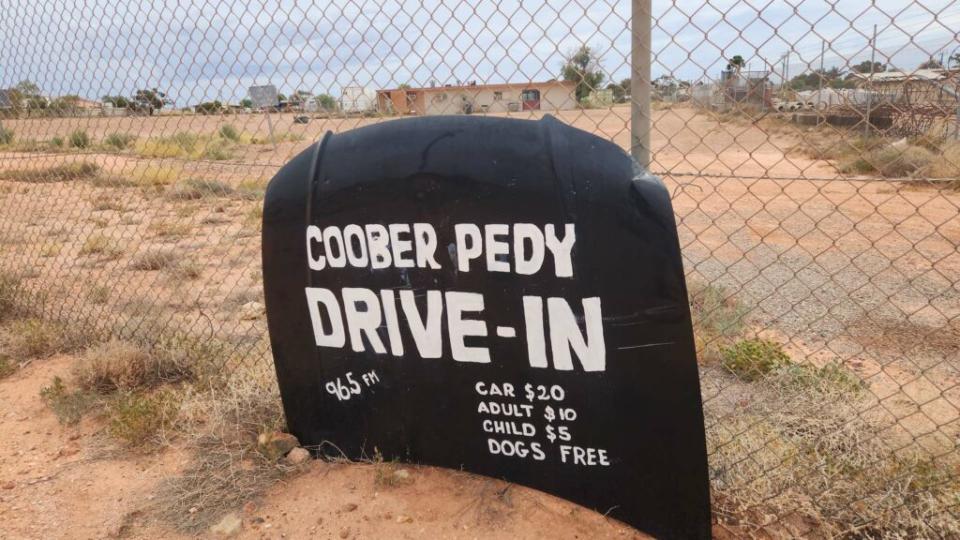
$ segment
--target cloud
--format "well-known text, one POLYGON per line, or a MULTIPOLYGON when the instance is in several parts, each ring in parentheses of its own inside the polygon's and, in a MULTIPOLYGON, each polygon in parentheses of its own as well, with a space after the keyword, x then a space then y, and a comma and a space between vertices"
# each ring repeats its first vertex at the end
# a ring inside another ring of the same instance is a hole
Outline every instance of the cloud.
MULTIPOLYGON (((211 99, 235 102, 245 96, 248 85, 272 82, 287 94, 297 89, 338 95, 344 86, 388 87, 455 83, 459 81, 498 82, 557 78, 565 54, 585 43, 600 53, 608 81, 626 78, 630 72, 630 2, 625 0, 473 1, 408 1, 336 0, 323 4, 307 1, 218 0, 191 6, 170 0, 148 3, 121 2, 117 0, 74 0, 56 3, 12 0, 0 22, 0 88, 29 78, 50 95, 74 93, 89 97, 131 93, 138 88, 157 87, 169 93, 180 107, 211 99)), ((687 80, 716 79, 728 57, 740 53, 754 67, 776 71, 783 53, 791 50, 791 73, 819 65, 821 41, 828 42, 827 66, 857 63, 867 58, 869 36, 877 23, 879 58, 910 69, 932 55, 951 52, 944 47, 956 41, 960 18, 957 0, 931 0, 883 9, 868 0, 773 1, 756 6, 745 1, 673 2, 654 0, 653 75, 668 73, 687 80)))

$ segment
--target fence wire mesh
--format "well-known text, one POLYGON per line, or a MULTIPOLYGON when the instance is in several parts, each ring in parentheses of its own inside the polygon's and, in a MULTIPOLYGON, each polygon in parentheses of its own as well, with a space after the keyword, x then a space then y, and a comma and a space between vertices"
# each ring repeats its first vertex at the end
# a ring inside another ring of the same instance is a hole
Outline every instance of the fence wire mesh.
POLYGON ((960 533, 960 218, 960 1, 880 3, 863 0, 766 2, 719 0, 695 3, 654 1, 649 20, 631 15, 644 2, 363 2, 253 4, 231 0, 136 5, 107 0, 52 3, 5 2, 0 35, 0 305, 15 304, 40 317, 98 334, 154 342, 176 336, 216 345, 224 377, 245 364, 271 362, 263 318, 259 234, 263 188, 281 165, 324 134, 410 115, 463 114, 539 118, 546 114, 630 148, 631 115, 650 109, 650 170, 663 177, 673 196, 694 314, 708 437, 715 530, 765 537, 957 538, 960 533), (637 35, 631 28, 651 28, 649 102, 634 102, 630 55, 637 35), (276 86, 276 103, 253 102, 249 86, 276 86))

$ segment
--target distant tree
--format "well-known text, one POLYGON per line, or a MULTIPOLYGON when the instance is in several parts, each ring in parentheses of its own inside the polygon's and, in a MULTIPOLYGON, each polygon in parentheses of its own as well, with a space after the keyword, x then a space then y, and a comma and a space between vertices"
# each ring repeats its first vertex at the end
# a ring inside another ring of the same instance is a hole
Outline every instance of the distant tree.
POLYGON ((825 87, 833 87, 832 82, 842 78, 842 73, 838 67, 833 67, 822 71, 818 69, 810 72, 803 73, 794 77, 789 81, 788 85, 791 89, 799 91, 817 89, 821 84, 825 87))
POLYGON ((25 103, 26 108, 33 110, 46 109, 49 104, 48 100, 44 97, 39 95, 33 95, 26 98, 25 103))
POLYGON ((304 90, 297 90, 291 95, 291 100, 297 103, 305 103, 309 101, 314 97, 312 92, 304 90))
POLYGON ((744 67, 746 63, 744 58, 740 55, 735 55, 728 60, 727 69, 729 71, 740 71, 744 67))
POLYGON ((252 99, 248 98, 242 99, 239 103, 241 107, 246 108, 251 108, 253 107, 253 103, 252 99))
POLYGON ((152 115, 154 111, 159 111, 165 104, 166 95, 155 88, 150 89, 141 89, 136 91, 133 97, 129 107, 134 110, 147 113, 148 115, 152 115))
POLYGON ((614 99, 615 103, 623 103, 625 100, 626 91, 622 85, 617 83, 609 83, 606 88, 612 92, 614 99))
POLYGON ((28 80, 22 80, 16 85, 12 88, 21 94, 23 98, 27 98, 39 96, 41 92, 39 86, 32 82, 28 80))
POLYGON ((221 113, 223 107, 222 103, 218 100, 214 100, 216 101, 204 102, 199 104, 194 107, 195 111, 199 114, 209 115, 221 113))
POLYGON ((930 58, 930 59, 922 63, 918 67, 918 69, 939 69, 943 68, 943 64, 934 58, 930 58))
POLYGON ((332 96, 328 94, 320 94, 313 99, 317 102, 318 107, 326 111, 332 112, 338 110, 338 103, 336 99, 332 96))
POLYGON ((600 59, 588 45, 581 45, 578 49, 567 56, 561 70, 561 75, 565 81, 576 82, 576 97, 578 101, 582 100, 594 90, 600 88, 605 76, 601 68, 600 59))
MULTIPOLYGON (((851 71, 858 73, 871 73, 871 61, 864 61, 851 67, 851 71)), ((886 71, 887 65, 880 62, 873 62, 872 72, 877 73, 886 71)))
POLYGON ((80 96, 76 95, 65 95, 49 101, 49 107, 59 113, 68 113, 77 111, 79 107, 80 96))
POLYGON ((102 102, 111 104, 114 107, 120 109, 127 108, 130 104, 129 99, 124 96, 119 95, 113 96, 106 95, 102 97, 102 102))
POLYGON ((34 83, 28 80, 23 80, 9 90, 9 100, 17 107, 36 108, 45 108, 46 100, 40 96, 40 88, 34 83), (42 103, 42 107, 38 106, 42 103))

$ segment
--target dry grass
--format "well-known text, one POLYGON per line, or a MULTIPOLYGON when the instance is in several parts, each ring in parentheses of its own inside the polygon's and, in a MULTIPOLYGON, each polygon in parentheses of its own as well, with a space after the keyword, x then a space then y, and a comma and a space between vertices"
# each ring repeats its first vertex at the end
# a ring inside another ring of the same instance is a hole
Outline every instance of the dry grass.
POLYGON ((13 143, 15 139, 15 132, 11 129, 0 127, 0 146, 5 146, 9 145, 13 143))
POLYGON ((191 259, 184 259, 179 261, 175 265, 165 268, 165 270, 170 277, 177 281, 181 281, 197 279, 202 275, 202 265, 191 259))
POLYGON ((265 362, 252 367, 239 369, 219 386, 196 391, 185 398, 181 410, 181 420, 189 437, 188 446, 193 454, 193 460, 180 475, 165 482, 161 487, 156 501, 155 510, 159 516, 179 529, 194 532, 204 529, 227 512, 262 494, 265 490, 295 469, 266 458, 257 451, 257 438, 260 433, 280 430, 283 426, 283 416, 272 367, 265 362))
POLYGON ((188 236, 192 230, 191 224, 186 222, 178 221, 158 221, 150 224, 147 228, 148 232, 153 234, 159 238, 176 238, 188 236))
POLYGON ((952 180, 954 189, 960 189, 960 141, 956 141, 945 144, 941 149, 941 153, 938 159, 931 163, 927 171, 927 175, 932 178, 952 180))
POLYGON ((777 369, 753 383, 740 382, 717 370, 707 371, 702 378, 705 394, 718 396, 706 401, 705 408, 715 513, 725 523, 739 526, 745 533, 777 537, 809 537, 904 538, 949 537, 960 533, 960 522, 950 514, 960 496, 960 486, 950 480, 957 464, 906 451, 894 452, 882 435, 886 427, 871 420, 869 412, 878 405, 870 392, 858 391, 859 383, 849 384, 854 377, 836 368, 777 369), (715 390, 723 388, 723 398, 715 390))
POLYGON ((231 186, 218 180, 214 180, 197 178, 190 178, 177 183, 167 194, 167 198, 178 201, 191 200, 196 200, 211 197, 225 197, 233 195, 235 191, 231 186))
POLYGON ((110 290, 108 287, 100 285, 92 285, 87 289, 85 296, 88 301, 95 305, 101 305, 106 304, 109 299, 110 294, 110 290))
POLYGON ((242 223, 245 229, 252 233, 262 231, 263 209, 262 205, 256 205, 248 209, 244 215, 242 223))
POLYGON ((54 257, 60 254, 64 245, 60 243, 47 243, 43 245, 40 251, 40 257, 47 258, 54 257))
POLYGON ((7 180, 30 183, 46 183, 90 179, 95 177, 100 170, 99 166, 93 163, 85 162, 73 162, 41 169, 11 169, 0 172, 0 180, 7 180))
POLYGON ((121 251, 112 245, 114 241, 103 235, 95 234, 87 237, 77 253, 80 255, 118 255, 121 251))
POLYGON ((20 314, 21 310, 18 300, 18 295, 21 281, 19 277, 4 271, 0 271, 0 321, 13 317, 20 314))
POLYGON ((156 188, 166 186, 174 183, 179 180, 182 174, 182 170, 178 168, 170 166, 148 165, 135 167, 130 173, 130 176, 133 180, 134 184, 144 187, 156 188))
POLYGON ((372 461, 374 469, 374 485, 380 488, 391 488, 411 484, 413 480, 409 473, 405 474, 400 471, 407 471, 401 464, 395 461, 385 461, 379 451, 377 451, 372 461))
POLYGON ((269 179, 254 178, 250 179, 243 179, 237 186, 236 193, 240 198, 250 200, 258 200, 263 198, 264 196, 269 179))
POLYGON ((89 342, 89 337, 67 325, 35 318, 13 320, 9 325, 5 348, 13 359, 25 359, 49 356, 55 354, 79 349, 89 342))
POLYGON ((106 136, 103 141, 103 145, 108 148, 111 148, 115 150, 123 150, 131 146, 137 137, 131 134, 115 132, 106 136))
POLYGON ((926 171, 936 159, 934 153, 923 147, 907 145, 899 146, 884 146, 846 157, 840 163, 838 167, 841 172, 862 174, 871 173, 876 173, 884 177, 893 178, 908 177, 917 173, 926 171))
POLYGON ((17 367, 14 361, 12 361, 7 355, 0 354, 0 381, 16 372, 17 367))
POLYGON ((129 268, 134 270, 151 271, 157 271, 177 265, 181 257, 179 253, 173 250, 163 249, 154 249, 139 253, 130 261, 129 268))
POLYGON ((690 281, 689 286, 689 300, 698 357, 703 364, 719 360, 721 348, 730 345, 743 329, 746 311, 728 290, 718 286, 708 285, 698 281, 690 281))
POLYGON ((114 339, 105 343, 98 344, 86 350, 74 368, 74 377, 79 387, 84 390, 101 394, 108 394, 116 392, 128 392, 156 387, 162 383, 182 380, 190 376, 190 369, 169 355, 156 354, 134 343, 114 339))
POLYGON ((155 158, 176 158, 222 160, 231 159, 233 155, 234 141, 217 136, 203 135, 185 132, 179 132, 169 136, 155 137, 147 139, 136 144, 135 149, 138 154, 144 157, 155 158))
POLYGON ((91 200, 92 209, 95 211, 115 211, 122 212, 126 209, 123 204, 118 201, 115 197, 107 194, 99 194, 91 200))

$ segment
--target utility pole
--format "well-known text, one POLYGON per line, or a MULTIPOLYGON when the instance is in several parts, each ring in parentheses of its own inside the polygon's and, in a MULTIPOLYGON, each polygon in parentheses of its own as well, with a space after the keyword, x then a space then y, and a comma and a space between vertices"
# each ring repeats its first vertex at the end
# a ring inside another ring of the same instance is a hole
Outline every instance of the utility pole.
POLYGON ((632 35, 631 52, 631 155, 642 168, 649 170, 650 164, 650 142, 651 120, 650 107, 651 85, 651 25, 652 17, 651 0, 632 0, 631 31, 632 35))
POLYGON ((821 46, 820 65, 820 70, 818 79, 819 81, 817 97, 816 101, 815 106, 818 110, 820 109, 819 105, 823 99, 823 88, 825 76, 824 55, 825 57, 825 40, 822 40, 821 46))
POLYGON ((787 76, 787 60, 789 56, 789 51, 781 55, 781 76, 782 80, 781 87, 781 91, 785 89, 788 81, 787 76))
POLYGON ((785 54, 784 71, 785 69, 785 80, 789 85, 789 67, 790 51, 788 50, 785 54))
POLYGON ((871 120, 872 106, 872 101, 874 86, 874 79, 873 81, 874 72, 876 49, 877 26, 875 23, 873 30, 873 36, 871 42, 871 55, 869 77, 870 84, 867 96, 867 104, 864 131, 864 137, 869 136, 871 120))

